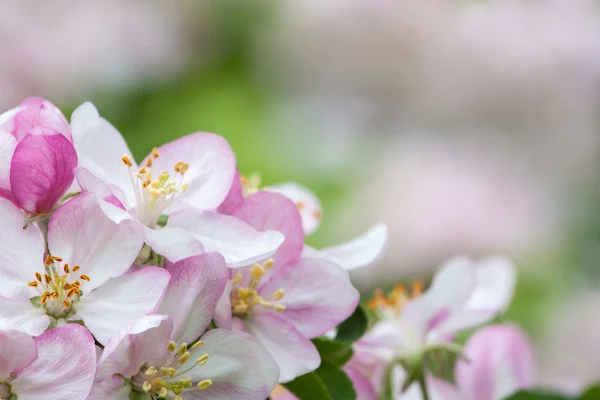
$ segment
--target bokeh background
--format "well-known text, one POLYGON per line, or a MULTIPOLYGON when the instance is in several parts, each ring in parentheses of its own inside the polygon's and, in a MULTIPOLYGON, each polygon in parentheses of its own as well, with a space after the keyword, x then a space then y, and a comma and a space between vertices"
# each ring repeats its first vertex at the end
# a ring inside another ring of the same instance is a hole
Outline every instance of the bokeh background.
POLYGON ((139 159, 154 146, 198 130, 221 134, 231 142, 243 174, 260 173, 265 184, 296 181, 314 189, 324 205, 324 224, 308 241, 315 246, 331 245, 354 237, 379 220, 389 224, 390 248, 379 264, 353 273, 354 282, 368 298, 373 288, 411 279, 429 279, 441 261, 456 255, 506 254, 519 264, 520 279, 513 305, 504 318, 520 323, 530 334, 537 349, 539 384, 570 392, 600 376, 600 129, 600 3, 596 0, 221 0, 213 2, 123 1, 113 0, 40 2, 33 0, 4 3, 0 15, 0 107, 8 109, 30 94, 46 97, 69 113, 82 101, 91 100, 122 133, 139 159))

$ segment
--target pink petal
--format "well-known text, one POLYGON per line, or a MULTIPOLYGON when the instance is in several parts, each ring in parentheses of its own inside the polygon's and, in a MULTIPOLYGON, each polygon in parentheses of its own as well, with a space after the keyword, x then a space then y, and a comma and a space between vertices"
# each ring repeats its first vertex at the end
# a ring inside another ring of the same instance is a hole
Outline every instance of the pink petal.
POLYGON ((231 306, 231 297, 232 283, 229 279, 225 286, 222 294, 217 304, 215 311, 214 319, 217 326, 228 330, 232 330, 233 326, 233 318, 231 306))
POLYGON ((88 170, 82 167, 78 167, 74 169, 75 177, 83 192, 91 192, 96 194, 100 198, 124 210, 126 210, 125 204, 127 204, 127 199, 123 190, 117 186, 108 184, 101 180, 88 170))
POLYGON ((15 149, 17 145, 17 141, 10 133, 0 130, 0 197, 8 198, 12 201, 14 200, 12 194, 10 183, 10 169, 12 157, 15 149))
POLYGON ((17 292, 22 290, 28 282, 34 280, 36 272, 43 271, 43 258, 45 247, 43 235, 34 224, 30 224, 27 229, 22 229, 25 222, 25 215, 18 207, 8 200, 0 198, 0 231, 3 235, 0 245, 0 296, 12 297, 17 292))
POLYGON ((94 382, 93 386, 87 400, 129 400, 132 389, 130 384, 124 380, 120 375, 114 375, 99 382, 94 382))
POLYGON ((74 178, 73 168, 77 167, 78 159, 74 147, 64 136, 54 132, 54 134, 34 135, 27 135, 16 147, 11 161, 10 174, 10 181, 13 194, 17 204, 30 213, 40 213, 49 212, 70 186, 74 178))
POLYGON ((189 168, 185 175, 184 182, 188 184, 188 188, 181 197, 181 201, 188 205, 199 209, 210 210, 216 209, 225 199, 230 189, 236 171, 235 158, 226 140, 219 136, 208 133, 194 133, 159 147, 160 157, 155 161, 151 171, 160 174, 163 170, 173 173, 175 164, 179 162, 185 162, 189 164, 189 168))
MULTIPOLYGON (((235 267, 246 265, 265 259, 274 254, 284 241, 284 236, 280 233, 272 230, 266 231, 257 230, 235 217, 208 211, 203 211, 195 209, 190 209, 177 212, 169 216, 166 228, 180 228, 190 234, 203 245, 205 251, 216 251, 223 256, 228 266, 235 267)), ((172 261, 176 261, 171 257, 167 257, 172 261)), ((194 254, 186 254, 189 256, 194 254)))
MULTIPOLYGON (((73 140, 79 159, 79 166, 85 168, 105 183, 115 185, 122 189, 130 202, 134 199, 129 168, 122 163, 121 158, 125 155, 130 156, 134 169, 138 169, 128 147, 120 133, 106 120, 100 116, 94 104, 87 102, 78 107, 73 113, 71 120, 73 140)), ((127 208, 132 205, 127 204, 127 208)))
POLYGON ((190 399, 223 400, 236 399, 243 400, 263 399, 267 398, 277 383, 279 372, 277 366, 266 350, 248 334, 241 332, 231 332, 221 329, 213 329, 202 336, 203 345, 193 351, 189 361, 180 368, 191 367, 197 358, 208 353, 208 360, 204 366, 192 369, 189 374, 195 384, 201 380, 208 379, 212 380, 212 384, 207 390, 187 392, 190 399))
POLYGON ((304 243, 304 233, 299 212, 293 202, 280 194, 263 191, 247 197, 242 205, 236 209, 232 215, 240 219, 259 231, 277 231, 284 235, 285 239, 283 243, 272 257, 275 260, 276 266, 283 267, 289 265, 293 265, 300 257, 304 243))
POLYGON ((190 233, 181 228, 173 227, 169 227, 153 229, 144 226, 145 241, 156 253, 161 255, 171 262, 174 262, 195 255, 204 253, 205 249, 202 243, 190 233))
POLYGON ((333 328, 352 314, 359 302, 359 293, 352 285, 346 272, 337 265, 326 260, 315 258, 301 258, 293 269, 278 271, 264 286, 259 289, 262 297, 266 299, 271 299, 277 290, 284 289, 284 297, 276 303, 284 305, 287 309, 277 314, 282 318, 288 321, 306 337, 313 338, 321 335, 333 328))
POLYGON ((224 214, 231 214, 236 208, 242 204, 244 200, 241 182, 240 175, 238 170, 236 170, 231 187, 225 199, 222 204, 218 207, 217 212, 224 214))
POLYGON ((533 385, 533 354, 531 345, 523 332, 515 326, 509 325, 492 325, 481 329, 472 336, 464 347, 464 354, 471 362, 459 361, 455 370, 455 379, 463 398, 471 400, 494 400, 503 398, 518 390, 529 388, 533 385))
POLYGON ((33 363, 36 359, 38 355, 35 343, 31 336, 25 333, 14 331, 0 332, 0 381, 5 381, 14 373, 16 373, 33 363))
POLYGON ((370 265, 378 261, 385 250, 388 237, 387 228, 383 222, 372 227, 366 232, 358 237, 340 245, 329 247, 316 252, 316 256, 327 259, 339 265, 349 271, 370 265))
POLYGON ((217 253, 205 253, 200 255, 187 258, 177 262, 167 269, 172 276, 159 309, 157 313, 168 315, 173 322, 172 340, 179 342, 191 343, 200 337, 212 320, 217 303, 223 292, 228 276, 228 271, 222 256, 217 253))
POLYGON ((356 400, 377 400, 378 397, 372 384, 367 378, 360 373, 354 369, 350 368, 344 368, 345 372, 351 380, 354 388, 357 395, 356 400))
POLYGON ((116 278, 111 278, 107 282, 90 293, 82 296, 79 302, 74 305, 77 314, 101 344, 106 344, 112 337, 121 334, 143 317, 156 310, 165 290, 170 278, 169 274, 166 270, 156 267, 145 267, 116 278))
POLYGON ((35 339, 38 351, 38 357, 35 362, 20 372, 17 378, 11 383, 13 392, 21 399, 28 400, 62 400, 67 398, 74 400, 85 400, 90 392, 94 378, 96 366, 96 352, 93 338, 87 329, 77 324, 70 324, 55 328, 42 334, 35 339))
POLYGON ((309 235, 316 231, 320 225, 322 220, 323 210, 322 204, 316 195, 311 191, 305 187, 293 182, 292 182, 269 186, 268 190, 282 194, 291 200, 298 207, 302 220, 303 228, 306 235, 309 235))
POLYGON ((81 274, 86 274, 91 278, 90 282, 85 282, 83 290, 88 292, 101 285, 111 278, 122 275, 127 271, 138 255, 142 247, 144 238, 141 226, 134 221, 126 220, 118 224, 105 215, 95 194, 87 193, 75 197, 59 208, 50 219, 48 230, 48 245, 52 254, 61 258, 72 267, 77 265, 81 267, 81 274))
POLYGON ((71 142, 71 134, 68 122, 63 114, 57 107, 47 100, 39 97, 29 97, 22 101, 17 108, 11 110, 5 118, 1 118, 6 120, 3 124, 3 129, 9 132, 19 141, 34 130, 39 127, 49 128, 64 136, 71 142))
POLYGON ((18 330, 33 336, 39 335, 46 330, 50 323, 49 317, 47 316, 44 308, 37 308, 33 306, 29 299, 11 299, 0 297, 0 331, 13 330, 18 330))
POLYGON ((280 371, 279 381, 283 383, 291 381, 296 377, 315 370, 320 364, 320 357, 318 352, 310 340, 303 335, 290 323, 279 316, 269 313, 260 314, 258 313, 245 320, 245 330, 253 336, 271 355, 279 367, 280 371))

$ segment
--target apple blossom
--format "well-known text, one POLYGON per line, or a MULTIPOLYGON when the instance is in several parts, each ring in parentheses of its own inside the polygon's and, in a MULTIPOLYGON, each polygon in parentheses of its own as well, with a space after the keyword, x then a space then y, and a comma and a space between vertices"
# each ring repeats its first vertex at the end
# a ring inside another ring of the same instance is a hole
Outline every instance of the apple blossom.
POLYGON ((32 215, 51 213, 74 180, 73 168, 77 166, 78 158, 72 143, 69 125, 66 119, 55 106, 45 99, 30 97, 21 102, 18 106, 0 115, 0 196, 7 198, 32 215))
POLYGON ((226 141, 219 136, 207 133, 194 133, 153 150, 138 167, 120 133, 107 121, 100 117, 95 107, 90 103, 85 103, 74 111, 72 119, 72 132, 76 149, 79 156, 79 166, 75 172, 78 182, 85 191, 95 192, 104 200, 102 206, 106 213, 116 221, 132 218, 144 226, 145 240, 154 250, 171 261, 175 261, 206 251, 220 251, 230 266, 238 266, 252 261, 258 256, 263 258, 272 254, 284 239, 278 232, 257 232, 234 218, 213 212, 226 197, 235 173, 235 158, 226 141), (193 220, 197 227, 196 232, 188 232, 169 223, 163 229, 159 225, 159 218, 163 215, 168 215, 170 220, 176 212, 180 218, 193 220))
POLYGON ((61 400, 66 398, 76 400, 85 400, 90 392, 96 369, 96 356, 93 337, 84 327, 76 324, 72 324, 52 329, 33 339, 27 334, 15 331, 0 332, 0 398, 8 399, 15 395, 18 399, 29 400, 61 400))
POLYGON ((275 230, 285 235, 285 241, 271 258, 234 270, 217 309, 215 320, 218 326, 226 329, 243 330, 249 333, 267 349, 280 367, 280 382, 287 382, 298 376, 316 369, 320 363, 320 357, 310 339, 322 335, 347 318, 354 310, 358 302, 358 293, 350 283, 347 272, 332 262, 322 258, 302 256, 304 233, 301 217, 295 204, 283 195, 267 191, 260 191, 245 198, 239 207, 230 213, 260 231, 275 230))
POLYGON ((47 237, 48 253, 43 235, 35 224, 23 229, 24 213, 6 199, 0 199, 0 231, 2 236, 0 262, 0 329, 17 329, 34 336, 41 334, 50 326, 67 322, 82 320, 100 343, 107 343, 112 336, 125 330, 137 321, 155 310, 169 280, 168 272, 158 267, 146 267, 127 273, 142 246, 143 237, 140 227, 129 221, 123 221, 117 224, 104 215, 94 194, 82 194, 72 199, 58 209, 49 220, 47 237))
POLYGON ((117 338, 107 345, 99 361, 96 381, 89 400, 107 399, 126 400, 134 393, 141 399, 208 399, 249 400, 267 398, 277 381, 278 369, 268 353, 248 334, 217 329, 207 331, 218 301, 227 282, 228 271, 223 257, 217 253, 205 253, 178 261, 167 268, 172 277, 158 312, 170 316, 161 325, 139 334, 117 338))

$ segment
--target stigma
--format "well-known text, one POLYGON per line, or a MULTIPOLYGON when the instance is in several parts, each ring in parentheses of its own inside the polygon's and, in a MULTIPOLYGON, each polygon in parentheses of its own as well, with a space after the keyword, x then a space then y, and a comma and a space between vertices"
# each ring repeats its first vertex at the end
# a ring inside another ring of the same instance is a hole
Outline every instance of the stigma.
POLYGON ((134 384, 141 382, 141 389, 145 392, 153 399, 159 399, 182 400, 181 393, 197 390, 205 390, 212 386, 213 382, 209 379, 201 380, 194 385, 192 377, 186 375, 195 368, 199 368, 205 365, 209 358, 208 354, 204 354, 198 357, 190 365, 191 354, 189 350, 194 350, 202 346, 203 342, 200 340, 190 347, 185 343, 178 344, 172 341, 167 344, 167 354, 161 366, 152 365, 143 368, 138 375, 134 379, 134 384))
POLYGON ((187 190, 188 184, 184 182, 185 173, 189 170, 189 164, 182 161, 177 162, 173 168, 173 172, 164 171, 157 176, 153 175, 152 168, 156 159, 160 158, 160 154, 158 148, 153 148, 151 153, 140 168, 135 169, 133 162, 129 155, 124 155, 121 160, 123 164, 129 168, 130 172, 131 182, 135 199, 135 212, 137 219, 145 225, 151 228, 155 227, 159 217, 181 194, 187 190))
POLYGON ((267 259, 263 264, 257 263, 243 273, 237 273, 232 280, 231 303, 232 313, 236 316, 243 318, 250 313, 259 309, 271 309, 277 312, 285 311, 286 306, 278 303, 285 295, 283 288, 278 290, 268 299, 263 298, 259 293, 257 289, 266 272, 272 268, 274 264, 274 259, 267 259))
POLYGON ((45 268, 45 272, 43 275, 36 271, 34 280, 28 283, 28 286, 36 289, 40 295, 40 303, 46 310, 48 315, 58 318, 67 316, 72 310, 73 302, 77 301, 82 294, 82 287, 84 283, 90 281, 90 277, 80 273, 80 266, 75 266, 71 267, 66 263, 62 264, 62 258, 55 256, 47 255, 44 262, 45 268))
POLYGON ((413 299, 418 298, 423 292, 423 283, 420 281, 416 281, 412 283, 410 290, 403 285, 399 284, 395 285, 392 291, 385 295, 381 289, 375 289, 373 298, 367 302, 367 308, 371 309, 377 312, 378 316, 382 319, 393 319, 399 316, 408 302, 413 299))

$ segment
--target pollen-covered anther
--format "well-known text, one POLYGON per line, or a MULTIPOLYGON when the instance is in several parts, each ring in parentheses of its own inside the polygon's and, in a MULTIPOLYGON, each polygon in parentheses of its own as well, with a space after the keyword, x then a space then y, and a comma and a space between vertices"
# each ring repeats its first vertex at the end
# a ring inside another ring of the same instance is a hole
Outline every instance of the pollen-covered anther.
POLYGON ((245 279, 241 273, 237 273, 232 280, 231 305, 233 314, 239 317, 244 317, 256 307, 260 306, 268 309, 272 309, 279 312, 285 310, 285 306, 274 303, 284 298, 284 289, 277 290, 271 297, 271 301, 262 297, 258 291, 261 280, 265 277, 266 273, 272 268, 275 262, 273 259, 269 259, 262 263, 256 263, 246 271, 249 277, 245 279))
POLYGON ((209 356, 208 355, 207 353, 196 359, 196 364, 200 365, 198 366, 203 366, 207 361, 209 356))
POLYGON ((212 382, 210 379, 207 379, 200 381, 197 386, 199 390, 204 390, 212 386, 212 382))
POLYGON ((132 161, 129 155, 125 154, 127 155, 123 155, 123 157, 121 159, 122 163, 129 167, 132 167, 133 165, 132 161))
POLYGON ((377 311, 382 318, 392 317, 399 314, 404 308, 407 302, 418 297, 422 294, 424 286, 422 281, 416 281, 412 283, 410 291, 404 285, 398 284, 394 286, 393 290, 386 295, 381 289, 375 289, 373 298, 367 302, 367 307, 377 311))

